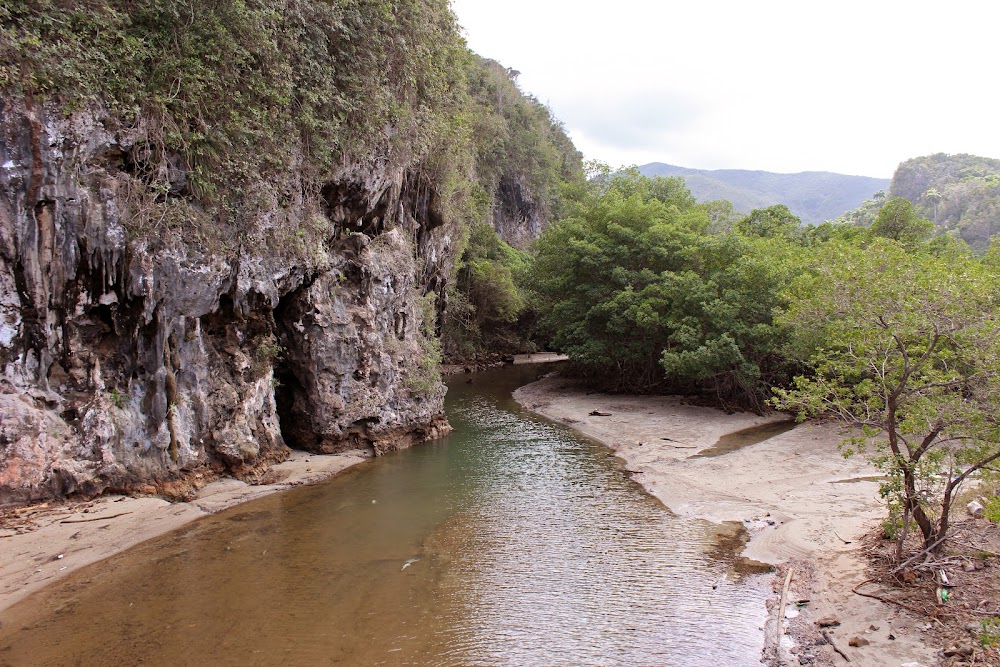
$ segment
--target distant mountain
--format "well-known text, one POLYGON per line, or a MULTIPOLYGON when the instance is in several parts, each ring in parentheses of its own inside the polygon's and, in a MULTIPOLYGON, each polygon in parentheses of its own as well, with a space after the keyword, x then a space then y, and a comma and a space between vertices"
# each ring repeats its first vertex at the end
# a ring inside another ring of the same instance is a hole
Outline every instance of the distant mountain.
POLYGON ((939 153, 908 160, 900 164, 895 173, 889 191, 891 197, 904 197, 913 202, 922 217, 934 221, 939 231, 956 233, 977 250, 982 250, 989 244, 990 238, 1000 232, 1000 160, 965 154, 952 155, 939 153))
POLYGON ((858 208, 864 200, 890 185, 889 179, 845 175, 827 172, 805 172, 793 174, 784 174, 762 171, 736 170, 700 170, 659 163, 650 163, 639 167, 639 171, 645 176, 682 176, 697 201, 729 200, 739 212, 748 213, 752 210, 778 204, 784 204, 805 223, 818 224, 838 217, 850 210, 858 208))

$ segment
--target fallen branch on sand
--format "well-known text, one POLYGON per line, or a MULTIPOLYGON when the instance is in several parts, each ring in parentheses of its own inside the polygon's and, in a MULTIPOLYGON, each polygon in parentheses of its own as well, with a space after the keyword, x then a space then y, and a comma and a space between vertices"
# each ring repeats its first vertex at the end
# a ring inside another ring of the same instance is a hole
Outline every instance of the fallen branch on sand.
MULTIPOLYGON (((905 561, 890 572, 890 575, 893 575, 905 568, 908 565, 922 556, 926 555, 932 551, 950 536, 945 535, 929 546, 916 553, 915 555, 905 561)), ((957 529, 955 533, 959 532, 957 529)))
POLYGON ((71 524, 113 519, 125 515, 133 513, 131 512, 124 512, 116 514, 107 516, 97 517, 75 520, 65 520, 59 522, 62 524, 71 524))
POLYGON ((875 579, 867 579, 856 586, 852 589, 852 593, 865 597, 877 600, 881 602, 898 606, 910 612, 919 616, 923 616, 924 612, 902 602, 873 593, 865 593, 857 590, 866 584, 875 582, 875 579))
POLYGON ((671 445, 672 447, 684 449, 693 449, 697 448, 697 446, 684 443, 665 437, 660 438, 665 441, 678 444, 671 445))
POLYGON ((49 507, 49 503, 45 502, 47 503, 38 504, 30 506, 14 509, 14 514, 25 514, 31 512, 45 509, 49 507))
POLYGON ((780 652, 783 629, 783 620, 785 612, 785 607, 789 585, 793 575, 794 569, 789 567, 783 586, 777 611, 775 639, 776 652, 780 652))

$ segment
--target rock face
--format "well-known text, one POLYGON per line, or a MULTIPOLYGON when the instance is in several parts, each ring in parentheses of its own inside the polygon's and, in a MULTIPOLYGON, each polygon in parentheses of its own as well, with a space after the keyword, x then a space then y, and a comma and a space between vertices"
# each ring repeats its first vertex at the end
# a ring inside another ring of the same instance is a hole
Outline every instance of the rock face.
MULTIPOLYGON (((98 111, 80 111, 67 118, 57 109, 5 98, 0 111, 0 505, 66 495, 154 488, 182 493, 195 473, 228 474, 253 481, 272 463, 288 457, 288 445, 323 452, 369 446, 379 453, 443 434, 448 429, 443 413, 444 389, 435 373, 434 320, 454 262, 455 230, 441 218, 433 192, 406 162, 376 155, 363 164, 346 165, 313 196, 294 173, 254 194, 265 201, 252 225, 214 245, 161 217, 137 218, 132 169, 144 150, 137 132, 108 132, 98 111)), ((181 161, 163 160, 156 166, 162 203, 178 202, 197 212, 181 161)))
POLYGON ((497 205, 493 212, 493 226, 503 240, 516 248, 523 248, 540 235, 546 215, 525 181, 524 175, 505 175, 500 179, 497 189, 497 205))

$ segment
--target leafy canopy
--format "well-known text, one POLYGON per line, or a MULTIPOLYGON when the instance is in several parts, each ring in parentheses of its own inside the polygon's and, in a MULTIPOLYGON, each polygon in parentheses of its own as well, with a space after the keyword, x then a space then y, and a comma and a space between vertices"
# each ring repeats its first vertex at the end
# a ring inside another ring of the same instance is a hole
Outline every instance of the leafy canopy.
POLYGON ((573 214, 547 229, 537 243, 533 279, 555 347, 571 355, 576 371, 602 387, 622 391, 705 391, 723 401, 762 410, 769 386, 787 375, 779 352, 785 334, 773 323, 773 312, 780 302, 778 286, 787 282, 794 271, 790 245, 783 240, 730 233, 711 234, 710 208, 696 204, 680 178, 643 178, 635 169, 613 173, 598 171, 589 192, 579 201, 573 214))
POLYGON ((882 490, 895 514, 905 522, 911 517, 918 525, 929 548, 947 534, 950 504, 960 483, 1000 456, 1000 341, 995 334, 1000 305, 998 276, 989 266, 966 255, 939 257, 892 240, 877 240, 867 245, 832 242, 824 248, 812 272, 797 283, 796 297, 782 320, 791 327, 808 357, 809 373, 795 378, 792 388, 778 390, 775 405, 807 415, 831 414, 863 430, 850 446, 870 448, 874 461, 889 474, 882 490))
POLYGON ((912 246, 926 240, 933 234, 934 224, 928 220, 921 219, 910 201, 899 196, 886 202, 877 215, 871 227, 872 233, 877 236, 894 240, 904 245, 912 246))

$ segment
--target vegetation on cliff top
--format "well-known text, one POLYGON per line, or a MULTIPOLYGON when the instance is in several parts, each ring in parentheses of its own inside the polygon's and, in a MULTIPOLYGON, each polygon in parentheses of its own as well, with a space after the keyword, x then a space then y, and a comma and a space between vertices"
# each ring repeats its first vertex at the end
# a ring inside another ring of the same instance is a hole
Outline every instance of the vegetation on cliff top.
POLYGON ((899 165, 889 189, 890 196, 903 197, 913 202, 919 215, 933 222, 938 230, 956 235, 978 250, 985 250, 991 237, 1000 232, 1000 160, 965 154, 951 155, 941 153, 907 160, 899 165))
POLYGON ((523 249, 516 248, 498 235, 497 228, 522 225, 529 234, 532 224, 540 225, 561 214, 568 200, 566 190, 584 186, 584 174, 581 156, 549 109, 533 98, 522 94, 516 84, 516 73, 489 59, 473 58, 468 79, 475 129, 475 171, 479 180, 472 187, 477 208, 473 214, 467 244, 449 294, 449 307, 443 330, 445 351, 453 359, 477 358, 488 352, 524 352, 535 314, 524 282, 533 255, 523 249))
MULTIPOLYGON (((251 227, 259 214, 286 204, 288 173, 300 178, 318 210, 321 186, 348 164, 386 162, 415 170, 435 193, 442 214, 465 225, 485 218, 496 202, 501 180, 513 174, 525 182, 548 213, 562 176, 579 170, 579 156, 546 108, 522 95, 504 69, 467 51, 446 0, 288 0, 227 0, 202 4, 178 0, 32 0, 0 6, 0 88, 8 95, 58 102, 67 113, 83 108, 96 109, 112 131, 129 130, 139 138, 121 165, 135 191, 132 202, 177 215, 146 215, 226 231, 234 238, 251 227)), ((313 220, 297 220, 293 226, 312 233, 313 220)))
MULTIPOLYGON (((320 178, 343 160, 364 156, 388 141, 418 157, 427 155, 454 118, 464 49, 445 0, 384 2, 369 0, 330 3, 296 0, 281 5, 261 0, 190 3, 177 0, 93 0, 83 3, 60 0, 39 0, 0 8, 1 84, 10 92, 59 100, 67 111, 92 105, 106 109, 112 121, 123 127, 140 124, 152 161, 180 159, 191 191, 201 199, 230 199, 250 181, 291 168, 306 169, 320 178)), ((234 201, 236 214, 250 202, 234 201)))
POLYGON ((325 200, 324 188, 345 178, 344 170, 407 169, 419 189, 433 192, 433 208, 453 230, 452 251, 461 257, 449 292, 450 316, 444 323, 446 353, 475 355, 504 344, 523 345, 512 330, 526 301, 512 280, 527 256, 502 242, 494 228, 541 225, 559 210, 563 183, 583 183, 582 158, 548 108, 519 90, 515 72, 467 50, 446 0, 288 0, 226 0, 204 4, 177 0, 35 0, 0 6, 0 88, 8 99, 55 103, 65 114, 92 110, 111 131, 123 136, 122 156, 109 156, 109 167, 118 174, 125 221, 134 241, 155 245, 172 239, 213 252, 276 252, 309 262, 323 262, 323 245, 336 233, 326 212, 340 202, 325 200))
POLYGON ((870 227, 884 205, 894 198, 902 198, 912 203, 914 212, 919 218, 929 220, 935 234, 961 240, 978 252, 984 252, 990 244, 990 239, 1000 231, 1000 160, 964 154, 950 155, 941 153, 907 160, 900 164, 895 173, 887 194, 879 191, 857 209, 846 213, 832 222, 870 227))

